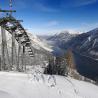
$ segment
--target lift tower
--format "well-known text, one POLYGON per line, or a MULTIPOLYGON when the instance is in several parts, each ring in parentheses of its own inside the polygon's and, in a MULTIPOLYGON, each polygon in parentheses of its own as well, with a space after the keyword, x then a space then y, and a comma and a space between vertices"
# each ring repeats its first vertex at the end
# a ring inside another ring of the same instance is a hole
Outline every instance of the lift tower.
MULTIPOLYGON (((8 65, 10 66, 7 68, 10 70, 11 70, 13 65, 13 63, 11 64, 10 63, 8 51, 7 46, 6 37, 6 33, 4 28, 5 27, 1 25, 1 29, 2 43, 2 65, 1 63, 2 67, 1 65, 1 70, 6 70, 7 67, 5 66, 8 65), (7 64, 6 63, 6 57, 7 59, 7 64), (9 64, 8 63, 9 61, 9 64)), ((10 9, 8 10, 4 10, 0 9, 0 12, 6 13, 9 17, 11 17, 13 12, 16 12, 16 10, 12 10, 12 0, 9 0, 9 5, 10 9)), ((13 37, 12 38, 12 58, 14 57, 13 55, 13 53, 14 55, 13 50, 15 50, 15 47, 13 47, 14 46, 16 45, 15 44, 14 31, 12 35, 13 37), (13 44, 14 44, 14 45, 13 45, 13 44)), ((13 62, 13 58, 12 60, 12 62, 13 62)))

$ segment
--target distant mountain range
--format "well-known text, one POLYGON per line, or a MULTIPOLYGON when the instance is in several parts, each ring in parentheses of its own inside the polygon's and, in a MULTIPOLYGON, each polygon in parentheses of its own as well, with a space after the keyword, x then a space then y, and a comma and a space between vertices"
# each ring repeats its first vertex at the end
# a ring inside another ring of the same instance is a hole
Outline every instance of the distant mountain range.
POLYGON ((87 55, 95 59, 98 59, 98 28, 94 29, 85 33, 79 34, 75 33, 77 34, 69 34, 71 33, 67 31, 59 33, 60 34, 56 34, 52 36, 39 36, 40 39, 43 39, 52 47, 54 55, 63 55, 66 51, 66 50, 70 48, 71 49, 76 50, 80 52, 85 55, 87 55))
POLYGON ((59 56, 64 55, 64 54, 66 50, 65 46, 67 43, 68 42, 74 37, 78 34, 71 34, 67 31, 62 31, 64 32, 59 32, 61 33, 57 34, 50 36, 45 36, 47 35, 43 36, 39 36, 40 39, 44 39, 48 44, 52 46, 53 51, 52 52, 55 56, 59 56))

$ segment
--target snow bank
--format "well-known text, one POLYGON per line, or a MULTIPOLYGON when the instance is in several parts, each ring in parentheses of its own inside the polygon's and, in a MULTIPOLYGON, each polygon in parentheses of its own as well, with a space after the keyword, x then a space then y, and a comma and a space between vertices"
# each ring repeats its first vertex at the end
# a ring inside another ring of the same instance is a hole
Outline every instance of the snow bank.
POLYGON ((98 98, 98 87, 94 85, 89 83, 76 80, 69 78, 68 78, 61 76, 54 76, 44 75, 40 73, 26 74, 21 73, 7 72, 0 72, 0 98, 98 98))

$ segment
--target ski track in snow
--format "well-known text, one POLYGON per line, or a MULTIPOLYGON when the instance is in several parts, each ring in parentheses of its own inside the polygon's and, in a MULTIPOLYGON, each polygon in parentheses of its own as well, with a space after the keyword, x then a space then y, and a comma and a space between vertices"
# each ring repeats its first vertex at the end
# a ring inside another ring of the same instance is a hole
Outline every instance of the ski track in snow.
POLYGON ((94 85, 89 83, 76 80, 69 77, 58 76, 50 75, 44 75, 40 73, 26 74, 21 73, 7 72, 0 72, 0 98, 98 98, 98 87, 94 85))

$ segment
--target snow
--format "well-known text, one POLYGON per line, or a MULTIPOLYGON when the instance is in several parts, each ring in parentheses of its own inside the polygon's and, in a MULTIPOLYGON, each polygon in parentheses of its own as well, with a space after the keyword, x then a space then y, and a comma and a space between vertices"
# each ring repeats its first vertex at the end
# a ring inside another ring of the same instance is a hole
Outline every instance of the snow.
POLYGON ((58 76, 54 76, 44 75, 40 73, 32 73, 34 74, 26 73, 10 72, 0 72, 0 98, 98 98, 98 86, 96 86, 90 83, 76 80, 69 77, 58 76))
POLYGON ((39 51, 40 49, 41 48, 47 51, 52 52, 53 51, 51 46, 45 41, 44 40, 40 40, 37 36, 30 33, 28 33, 29 36, 31 40, 33 47, 37 48, 39 51))
POLYGON ((93 43, 92 47, 93 49, 97 41, 96 38, 93 43))

